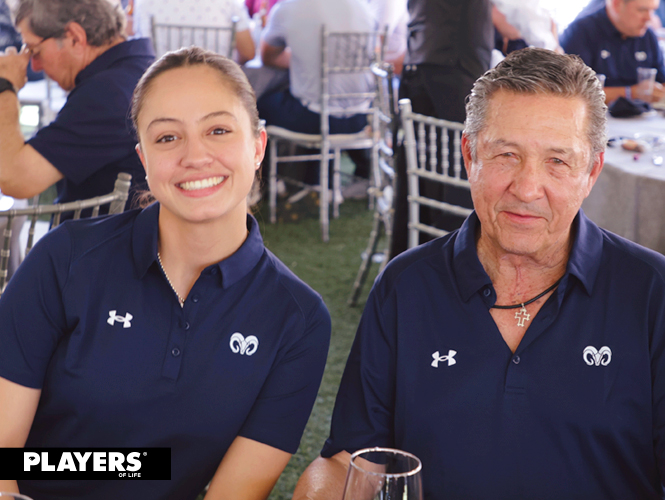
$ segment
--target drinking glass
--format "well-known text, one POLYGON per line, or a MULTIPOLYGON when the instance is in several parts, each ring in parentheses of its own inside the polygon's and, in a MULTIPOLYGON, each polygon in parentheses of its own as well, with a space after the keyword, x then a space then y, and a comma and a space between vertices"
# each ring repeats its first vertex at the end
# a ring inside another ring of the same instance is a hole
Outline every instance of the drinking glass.
POLYGON ((30 497, 16 493, 4 492, 0 492, 0 500, 33 500, 30 497))
POLYGON ((369 448, 360 450, 352 454, 345 484, 343 500, 422 500, 421 462, 415 455, 399 450, 387 448, 369 448))
POLYGON ((637 76, 638 84, 636 97, 645 101, 650 101, 653 93, 653 89, 657 72, 655 68, 638 67, 637 70, 637 76))

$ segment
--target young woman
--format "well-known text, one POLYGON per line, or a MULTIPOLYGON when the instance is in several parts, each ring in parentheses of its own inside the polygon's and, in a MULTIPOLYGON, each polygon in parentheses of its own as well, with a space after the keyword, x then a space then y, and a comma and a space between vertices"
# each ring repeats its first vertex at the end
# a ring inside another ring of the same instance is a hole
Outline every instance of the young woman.
MULTIPOLYGON (((15 274, 0 301, 0 447, 167 447, 171 449, 171 481, 18 481, 20 491, 37 499, 194 499, 212 478, 206 498, 265 499, 298 444, 317 392, 326 359, 330 330, 330 317, 319 295, 296 277, 263 246, 257 223, 247 212, 246 200, 264 153, 266 134, 259 124, 254 94, 239 66, 223 57, 194 47, 167 54, 148 69, 135 90, 132 114, 139 138, 138 151, 145 168, 151 192, 158 203, 112 217, 66 223, 44 237, 15 274)), ((0 490, 18 486, 7 481, 0 490)))

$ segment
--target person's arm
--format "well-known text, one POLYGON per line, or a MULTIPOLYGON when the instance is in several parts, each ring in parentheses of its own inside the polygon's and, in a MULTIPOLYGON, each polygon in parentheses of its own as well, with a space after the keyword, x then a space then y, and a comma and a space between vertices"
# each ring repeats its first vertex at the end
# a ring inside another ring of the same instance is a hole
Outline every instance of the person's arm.
MULTIPOLYGON (((0 377, 0 448, 19 447, 24 446, 33 421, 42 390, 25 387, 0 377)), ((0 480, 0 491, 19 492, 16 480, 6 480, 0 480)))
POLYGON ((260 48, 261 52, 261 58, 264 65, 268 66, 272 66, 285 69, 289 69, 291 50, 287 47, 278 47, 270 45, 262 40, 260 48))
MULTIPOLYGON (((0 93, 0 189, 4 194, 17 198, 29 198, 40 193, 63 177, 62 173, 32 147, 26 144, 20 129, 19 116, 19 103, 17 95, 10 90, 0 93)), ((6 50, 4 54, 0 56, 0 77, 8 79, 17 91, 26 83, 26 70, 30 55, 26 50, 16 53, 15 48, 11 47, 6 50)))
POLYGON ((243 64, 248 61, 254 58, 255 54, 255 47, 254 42, 252 38, 250 30, 244 30, 236 33, 236 47, 238 55, 238 63, 243 64))
POLYGON ((343 490, 351 455, 346 450, 338 453, 330 458, 324 458, 320 456, 311 463, 302 474, 297 484, 293 494, 293 500, 338 500, 342 498, 343 490))
POLYGON ((225 455, 212 480, 205 498, 206 500, 227 499, 260 500, 267 498, 291 456, 289 453, 259 442, 239 436, 235 438, 225 455))

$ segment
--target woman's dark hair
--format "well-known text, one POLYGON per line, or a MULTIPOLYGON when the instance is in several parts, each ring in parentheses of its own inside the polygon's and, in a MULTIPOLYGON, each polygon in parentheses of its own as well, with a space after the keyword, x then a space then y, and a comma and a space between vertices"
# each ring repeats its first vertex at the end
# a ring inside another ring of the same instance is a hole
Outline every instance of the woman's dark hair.
POLYGON ((222 55, 194 46, 172 51, 165 54, 148 68, 139 81, 134 91, 131 109, 131 117, 138 137, 138 116, 155 79, 162 74, 173 69, 200 65, 208 67, 217 71, 222 79, 240 100, 248 114, 255 136, 258 136, 261 129, 254 91, 241 67, 230 59, 222 55))

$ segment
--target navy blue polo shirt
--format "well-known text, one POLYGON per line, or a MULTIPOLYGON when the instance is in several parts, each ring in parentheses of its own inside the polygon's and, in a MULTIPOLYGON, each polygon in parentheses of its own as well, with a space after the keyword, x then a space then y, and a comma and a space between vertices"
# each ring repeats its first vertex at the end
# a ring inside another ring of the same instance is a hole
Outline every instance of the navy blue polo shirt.
POLYGON ((617 87, 630 86, 637 83, 637 67, 657 68, 658 72, 656 78, 658 82, 665 83, 665 68, 657 37, 650 27, 642 37, 630 37, 624 38, 609 19, 605 7, 589 15, 578 19, 569 25, 560 38, 560 44, 567 54, 578 54, 586 64, 599 74, 604 74, 606 78, 605 86, 610 87, 617 87))
POLYGON ((136 190, 146 190, 145 172, 135 151, 136 140, 129 113, 132 94, 139 79, 155 58, 151 42, 147 37, 123 42, 102 53, 76 76, 74 89, 69 93, 65 104, 53 122, 39 131, 28 143, 65 176, 57 184, 58 196, 56 202, 67 202, 106 194, 112 192, 118 173, 125 172, 132 175, 132 189, 128 206, 130 206, 136 190))
POLYGON ((497 295, 476 254, 475 239, 480 224, 474 212, 460 230, 405 253, 390 263, 372 290, 349 357, 335 405, 330 436, 323 449, 323 457, 371 446, 391 446, 414 453, 422 460, 425 499, 597 499, 663 499, 661 480, 665 472, 665 257, 598 228, 580 212, 574 221, 575 240, 563 280, 532 321, 514 355, 510 350, 489 313, 497 295))
POLYGON ((24 386, 43 389, 26 447, 170 447, 172 452, 171 481, 19 481, 20 491, 36 499, 194 499, 210 480, 235 436, 242 436, 294 454, 316 396, 326 359, 330 333, 330 317, 320 296, 300 280, 264 247, 257 222, 248 215, 249 237, 235 254, 203 271, 181 308, 157 261, 158 203, 142 211, 129 211, 117 216, 66 222, 45 236, 26 258, 0 300, 0 376, 24 386))

